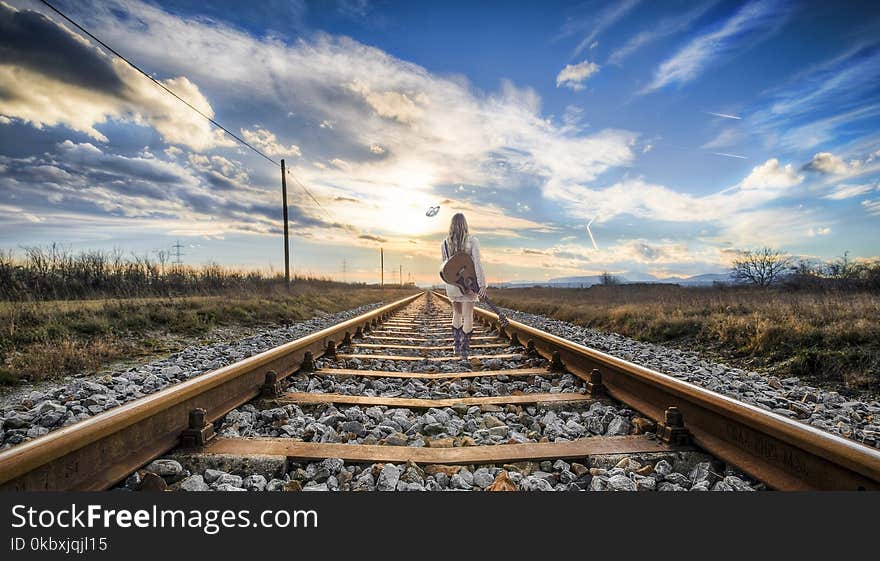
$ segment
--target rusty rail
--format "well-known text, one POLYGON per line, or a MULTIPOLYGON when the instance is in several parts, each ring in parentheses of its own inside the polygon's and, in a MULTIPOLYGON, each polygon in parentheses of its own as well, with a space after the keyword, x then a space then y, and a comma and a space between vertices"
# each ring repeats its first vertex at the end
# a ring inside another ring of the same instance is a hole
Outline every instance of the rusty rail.
POLYGON ((110 487, 144 464, 176 446, 183 432, 190 427, 189 413, 200 408, 206 411, 204 421, 210 422, 259 395, 270 371, 274 371, 280 379, 298 370, 308 358, 307 352, 316 358, 326 349, 381 320, 424 294, 418 293, 339 324, 165 389, 7 450, 0 453, 0 490, 102 490, 110 487))
MULTIPOLYGON (((664 413, 670 406, 678 408, 695 443, 712 454, 776 489, 783 490, 880 490, 880 451, 708 390, 511 320, 503 332, 509 337, 514 337, 548 359, 562 362, 566 369, 589 383, 594 389, 603 391, 659 423, 664 422, 664 413)), ((497 324, 498 315, 475 307, 477 318, 488 324, 497 324)), ((434 292, 436 296, 448 300, 445 295, 434 292)))

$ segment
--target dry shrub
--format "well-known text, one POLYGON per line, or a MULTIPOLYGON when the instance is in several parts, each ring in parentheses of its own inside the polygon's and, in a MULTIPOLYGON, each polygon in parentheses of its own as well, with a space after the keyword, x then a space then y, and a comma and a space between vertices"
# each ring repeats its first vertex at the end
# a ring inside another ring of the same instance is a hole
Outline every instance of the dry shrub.
POLYGON ((832 381, 861 389, 880 390, 880 294, 867 290, 836 291, 768 289, 745 287, 680 287, 672 285, 622 285, 574 289, 540 287, 493 290, 491 296, 500 305, 606 331, 615 332, 640 340, 689 346, 695 341, 706 351, 720 353, 728 359, 750 367, 762 367, 780 376, 798 375, 817 381, 832 381))

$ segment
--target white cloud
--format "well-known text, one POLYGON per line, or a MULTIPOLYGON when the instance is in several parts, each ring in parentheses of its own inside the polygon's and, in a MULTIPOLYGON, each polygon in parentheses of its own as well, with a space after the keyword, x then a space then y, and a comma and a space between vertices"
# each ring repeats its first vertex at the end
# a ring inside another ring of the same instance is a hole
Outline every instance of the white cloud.
POLYGON ((834 174, 844 174, 849 170, 849 166, 839 157, 829 152, 821 152, 815 154, 806 167, 820 172, 834 174))
POLYGON ((369 146, 369 148, 370 152, 374 154, 381 155, 386 153, 386 150, 382 145, 374 143, 369 146))
POLYGON ((293 144, 286 146, 278 141, 275 134, 263 128, 256 126, 254 130, 242 128, 240 131, 244 140, 253 145, 270 156, 301 156, 301 150, 297 145, 293 144))
POLYGON ((580 63, 572 65, 566 65, 559 73, 556 78, 556 84, 557 88, 563 86, 576 91, 584 89, 583 82, 599 70, 599 66, 592 62, 585 60, 580 63))
POLYGON ((870 214, 876 216, 880 216, 880 199, 866 199, 861 202, 861 204, 866 211, 870 214))
POLYGON ((173 159, 183 154, 183 150, 176 146, 170 146, 163 151, 169 158, 173 159))
POLYGON ((733 51, 747 39, 753 45, 755 41, 755 32, 768 30, 780 25, 784 18, 781 2, 774 0, 753 0, 741 8, 717 28, 697 36, 673 56, 662 63, 655 72, 654 79, 641 93, 647 93, 671 84, 682 84, 692 81, 708 66, 719 58, 733 51))
MULTIPOLYGON (((33 11, 20 11, 4 3, 0 7, 0 15, 5 27, 5 58, 0 64, 0 81, 8 90, 0 100, 0 114, 20 119, 37 127, 63 125, 104 143, 109 139, 95 127, 114 119, 125 120, 154 128, 168 143, 185 145, 198 151, 232 143, 204 119, 118 58, 110 58, 80 37, 33 11), (25 42, 19 40, 21 35, 37 33, 43 35, 46 53, 36 52, 33 45, 29 46, 27 54, 17 52, 25 42), (61 59, 58 52, 47 50, 53 47, 64 49, 67 59, 61 59)), ((209 117, 215 116, 213 108, 198 86, 185 76, 159 80, 163 84, 209 117)))
POLYGON ((815 227, 817 228, 810 227, 807 233, 808 237, 824 236, 830 234, 832 230, 830 227, 815 227))
POLYGON ((800 184, 804 179, 802 175, 798 175, 791 164, 781 166, 777 158, 773 158, 766 161, 764 164, 754 167, 750 174, 744 179, 741 185, 743 189, 783 189, 800 184))
POLYGON ((372 91, 371 87, 359 80, 355 80, 348 86, 352 91, 361 95, 366 102, 379 116, 397 121, 403 124, 412 124, 422 115, 423 111, 422 107, 428 99, 423 92, 372 91))

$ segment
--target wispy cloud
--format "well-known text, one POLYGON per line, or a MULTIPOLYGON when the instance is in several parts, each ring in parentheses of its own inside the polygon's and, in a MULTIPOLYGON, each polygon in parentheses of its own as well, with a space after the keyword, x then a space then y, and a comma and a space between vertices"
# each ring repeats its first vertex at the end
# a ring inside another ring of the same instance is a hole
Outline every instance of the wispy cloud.
POLYGON ((870 184, 841 184, 834 187, 832 191, 822 197, 826 199, 837 200, 844 200, 866 194, 874 190, 874 185, 870 184))
POLYGON ((880 216, 880 199, 867 199, 863 200, 861 204, 868 214, 875 216, 880 216))
POLYGON ((740 140, 742 133, 742 129, 738 127, 726 127, 719 132, 716 136, 701 146, 703 149, 718 149, 728 147, 736 143, 740 140))
POLYGON ((718 0, 711 0, 698 5, 685 13, 651 24, 651 29, 639 32, 628 40, 625 44, 611 53, 607 62, 612 65, 621 65, 623 61, 644 47, 659 40, 687 30, 712 7, 716 4, 718 0))
POLYGON ((798 73, 781 85, 766 92, 769 100, 748 114, 749 127, 769 145, 789 149, 809 149, 839 137, 842 130, 880 115, 880 90, 876 87, 880 80, 880 41, 859 44, 838 55, 798 73))
POLYGON ((583 62, 572 65, 566 65, 559 73, 556 78, 556 84, 557 88, 563 86, 576 91, 584 89, 583 83, 591 76, 599 71, 599 66, 592 62, 585 60, 583 62))
POLYGON ((784 2, 775 0, 753 0, 742 7, 720 25, 697 36, 674 55, 661 64, 655 73, 653 81, 640 92, 648 93, 673 84, 681 85, 694 80, 709 66, 747 42, 750 46, 760 39, 761 34, 778 28, 785 19, 784 2))
POLYGON ((596 13, 594 9, 595 3, 589 5, 584 8, 590 12, 585 15, 570 18, 563 26, 560 35, 562 37, 585 34, 574 50, 573 56, 578 56, 585 50, 593 45, 602 32, 611 27, 630 12, 639 4, 640 0, 623 0, 610 3, 596 13))

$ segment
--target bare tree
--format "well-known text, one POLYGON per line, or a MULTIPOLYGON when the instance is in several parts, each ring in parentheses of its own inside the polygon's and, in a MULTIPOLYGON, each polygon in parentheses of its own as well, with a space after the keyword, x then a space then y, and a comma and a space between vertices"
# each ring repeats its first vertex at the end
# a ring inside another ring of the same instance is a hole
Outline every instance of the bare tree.
POLYGON ((611 274, 606 271, 601 274, 600 279, 600 284, 606 286, 611 286, 619 284, 619 280, 611 274))
POLYGON ((758 286, 768 286, 779 280, 785 271, 791 267, 792 260, 790 256, 782 252, 768 247, 755 250, 746 250, 740 253, 740 256, 733 261, 731 275, 734 280, 741 282, 751 283, 758 286))
POLYGON ((849 251, 845 251, 843 255, 833 262, 827 264, 826 269, 826 273, 830 278, 842 280, 846 281, 856 279, 863 273, 864 267, 861 263, 855 262, 849 258, 849 251))

